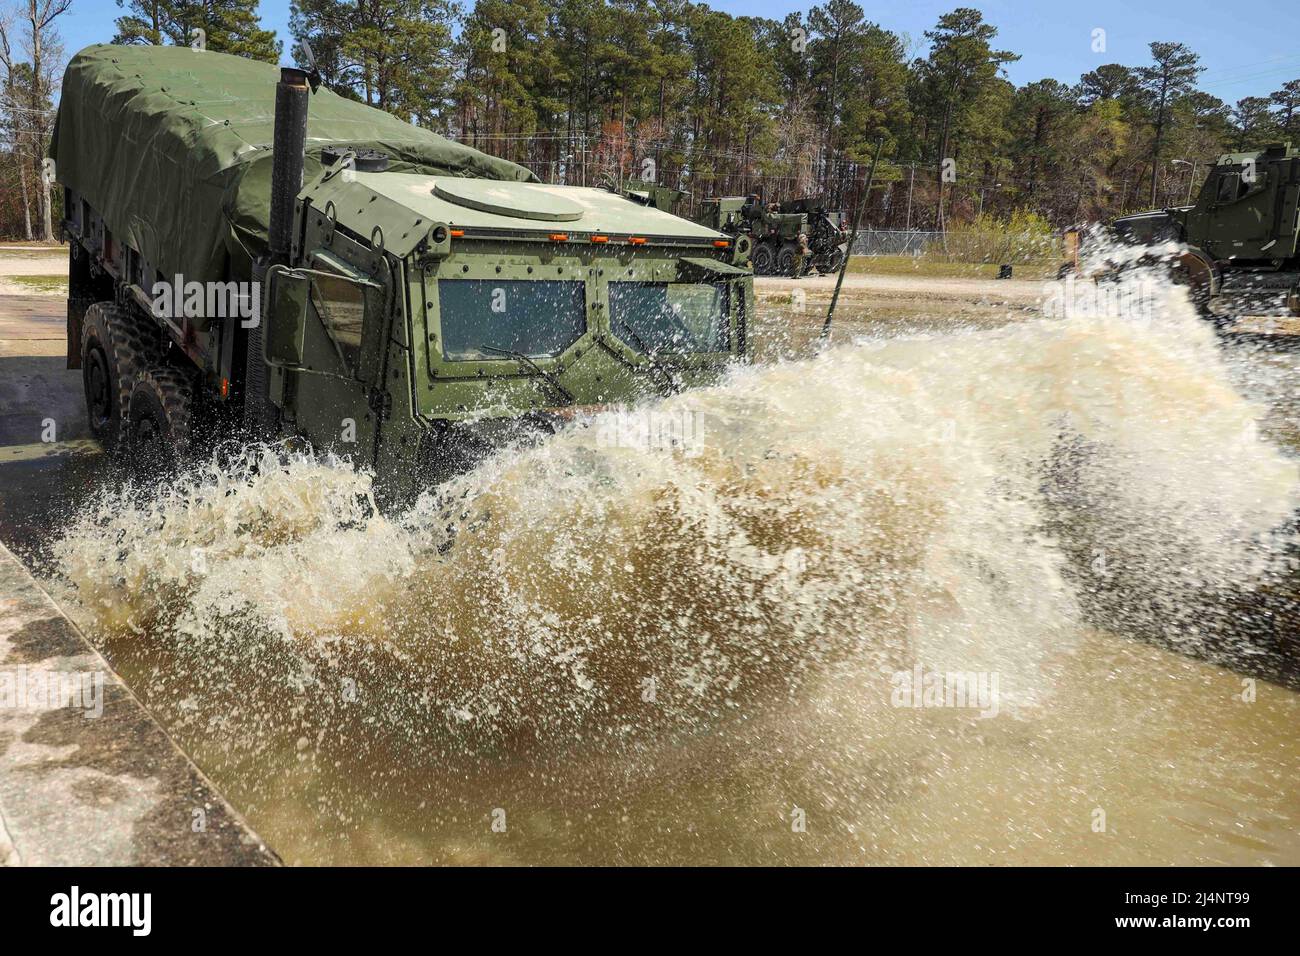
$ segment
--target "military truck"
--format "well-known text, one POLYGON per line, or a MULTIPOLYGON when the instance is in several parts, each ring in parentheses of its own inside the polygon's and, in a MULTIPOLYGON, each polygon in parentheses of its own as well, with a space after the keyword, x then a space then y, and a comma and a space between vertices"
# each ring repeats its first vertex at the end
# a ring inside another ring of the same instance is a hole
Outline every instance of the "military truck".
POLYGON ((204 427, 220 437, 238 427, 260 437, 295 436, 374 468, 381 482, 400 491, 435 482, 520 430, 556 428, 584 411, 709 382, 749 352, 748 325, 754 303, 747 242, 602 189, 543 185, 526 168, 489 156, 319 87, 314 73, 190 48, 96 45, 81 51, 67 66, 52 152, 66 200, 64 230, 70 241, 67 364, 82 370, 90 425, 98 439, 132 461, 170 460, 188 453, 204 427))
MULTIPOLYGON (((1125 243, 1155 246, 1166 242, 1184 245, 1171 259, 1175 279, 1188 286, 1193 300, 1203 316, 1223 326, 1241 315, 1300 315, 1300 152, 1288 143, 1272 145, 1260 150, 1220 155, 1209 173, 1194 204, 1116 218, 1110 229, 1125 243)), ((1065 268, 1078 268, 1077 253, 1065 268)))
POLYGON ((686 197, 686 193, 676 189, 640 179, 630 179, 625 181, 620 191, 626 196, 636 202, 667 212, 673 212, 677 205, 686 197))
POLYGON ((847 252, 848 226, 843 212, 827 210, 824 196, 818 195, 782 202, 778 210, 785 214, 804 214, 807 218, 807 231, 810 254, 805 264, 805 272, 814 270, 823 275, 837 273, 847 252))
POLYGON ((751 245, 752 274, 793 276, 806 271, 799 261, 808 257, 808 216, 803 213, 782 213, 777 204, 764 204, 756 194, 743 197, 723 197, 703 201, 695 217, 697 223, 724 233, 738 241, 744 236, 751 245))

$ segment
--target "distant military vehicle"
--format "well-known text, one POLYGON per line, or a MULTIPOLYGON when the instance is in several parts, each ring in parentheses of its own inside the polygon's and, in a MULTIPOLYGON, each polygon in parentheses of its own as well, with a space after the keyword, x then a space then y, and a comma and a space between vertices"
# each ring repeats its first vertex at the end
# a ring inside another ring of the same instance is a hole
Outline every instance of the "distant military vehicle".
POLYGON ((677 189, 638 179, 631 179, 625 181, 620 191, 628 198, 643 205, 651 206, 662 211, 672 213, 677 205, 688 195, 677 189))
POLYGON ((837 272, 847 252, 848 226, 844 213, 826 210, 824 196, 812 196, 780 203, 779 209, 781 213, 806 214, 809 254, 805 267, 807 271, 815 270, 821 274, 831 274, 837 272))
MULTIPOLYGON (((1195 303, 1204 316, 1222 325, 1240 315, 1300 314, 1300 152, 1288 143, 1269 146, 1261 150, 1221 155, 1210 171, 1195 204, 1120 217, 1112 223, 1113 234, 1126 243, 1146 245, 1174 242, 1187 246, 1173 260, 1175 279, 1187 285, 1195 303)), ((1077 253, 1066 268, 1077 265, 1077 253)))
POLYGON ((704 201, 696 218, 697 222, 734 236, 748 236, 752 244, 751 258, 755 275, 802 275, 814 270, 822 274, 836 273, 847 251, 847 232, 843 213, 826 211, 823 197, 815 196, 778 203, 763 203, 756 194, 744 197, 726 197, 704 201))
POLYGON ((704 200, 695 218, 696 222, 736 238, 747 237, 752 246, 750 255, 755 276, 777 274, 791 276, 804 273, 809 250, 807 232, 809 219, 805 213, 782 213, 777 204, 764 204, 756 194, 745 197, 727 197, 704 200))
POLYGON ((189 48, 96 45, 74 56, 66 72, 52 152, 66 197, 64 230, 71 241, 68 366, 82 369, 91 427, 95 435, 130 458, 181 456, 203 423, 242 423, 258 435, 297 435, 375 468, 380 480, 408 490, 438 479, 520 427, 555 427, 578 411, 714 380, 725 365, 746 356, 754 301, 747 243, 607 190, 544 185, 522 166, 494 158, 320 88, 313 73, 189 48))

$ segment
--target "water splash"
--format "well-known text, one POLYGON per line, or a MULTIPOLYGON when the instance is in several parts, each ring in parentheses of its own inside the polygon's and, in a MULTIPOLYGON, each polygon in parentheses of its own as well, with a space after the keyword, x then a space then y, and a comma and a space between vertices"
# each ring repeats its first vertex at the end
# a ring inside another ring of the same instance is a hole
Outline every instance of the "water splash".
POLYGON ((369 476, 343 463, 259 446, 156 486, 108 492, 65 529, 54 550, 64 601, 177 738, 289 861, 358 862, 513 860, 611 862, 946 861, 1247 862, 1295 862, 1295 779, 1294 696, 1264 685, 1253 708, 1240 703, 1238 678, 1123 638, 1156 636, 1197 654, 1213 643, 1235 664, 1258 650, 1248 629, 1225 649, 1222 634, 1241 623, 1228 595, 1269 588, 1285 573, 1300 485, 1296 458, 1274 443, 1239 353, 1226 355, 1179 290, 1155 284, 1159 299, 1139 320, 1103 310, 1000 328, 858 339, 813 357, 736 370, 722 385, 587 419, 535 444, 512 447, 395 513, 376 508, 369 476), (891 707, 892 677, 914 669, 998 674, 1002 717, 891 707), (1125 819, 1116 840, 1093 839, 1088 816, 1100 792, 1125 819), (510 840, 487 829, 486 808, 510 808, 510 840), (796 804, 811 813, 812 829, 792 840, 788 815, 796 804), (666 421, 690 442, 639 440, 628 416, 652 439, 666 421))
POLYGON ((112 492, 66 530, 55 551, 62 578, 96 633, 163 643, 179 654, 258 663, 249 674, 297 686, 366 679, 397 725, 478 739, 559 738, 589 730, 616 737, 712 720, 760 701, 791 695, 845 662, 876 673, 923 662, 940 670, 999 672, 1005 704, 1030 707, 1051 690, 1042 665, 1071 649, 1080 630, 1080 589, 1070 561, 1140 581, 1148 616, 1186 607, 1204 589, 1260 580, 1278 557, 1269 537, 1297 507, 1297 463, 1256 433, 1261 410, 1232 386, 1211 330, 1196 321, 1181 291, 1166 287, 1154 318, 1140 323, 1113 316, 1031 321, 995 331, 853 342, 808 359, 738 370, 721 386, 674 396, 634 412, 692 422, 698 448, 633 447, 611 439, 610 411, 537 444, 509 449, 394 515, 376 509, 368 476, 341 462, 254 448, 235 462, 211 463, 150 493, 112 492))

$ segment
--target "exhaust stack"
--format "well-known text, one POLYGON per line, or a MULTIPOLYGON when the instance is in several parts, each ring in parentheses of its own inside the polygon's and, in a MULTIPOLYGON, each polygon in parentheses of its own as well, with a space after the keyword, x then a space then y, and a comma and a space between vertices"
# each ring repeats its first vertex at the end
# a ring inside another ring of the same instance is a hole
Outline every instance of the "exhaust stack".
MULTIPOLYGON (((262 288, 269 266, 289 263, 297 192, 302 188, 310 80, 308 72, 295 68, 281 68, 281 77, 276 87, 268 239, 268 255, 257 264, 256 277, 262 288)), ((256 437, 264 437, 274 429, 275 410, 269 399, 269 378, 264 356, 265 323, 270 317, 263 307, 261 324, 248 330, 247 342, 244 411, 245 424, 256 437)))
POLYGON ((276 88, 269 235, 270 264, 287 264, 290 251, 296 196, 302 187, 309 92, 309 74, 301 69, 287 67, 281 69, 281 77, 276 88))

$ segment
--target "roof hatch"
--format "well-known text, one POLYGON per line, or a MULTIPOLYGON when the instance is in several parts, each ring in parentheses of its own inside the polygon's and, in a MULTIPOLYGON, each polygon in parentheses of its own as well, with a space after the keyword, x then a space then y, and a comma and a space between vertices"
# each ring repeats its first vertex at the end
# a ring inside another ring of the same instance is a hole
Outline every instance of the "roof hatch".
POLYGON ((583 212, 582 207, 566 199, 542 189, 531 188, 528 184, 494 182, 489 180, 457 179, 453 181, 442 180, 435 184, 433 192, 440 199, 468 208, 500 215, 541 221, 566 222, 581 219, 583 212))

